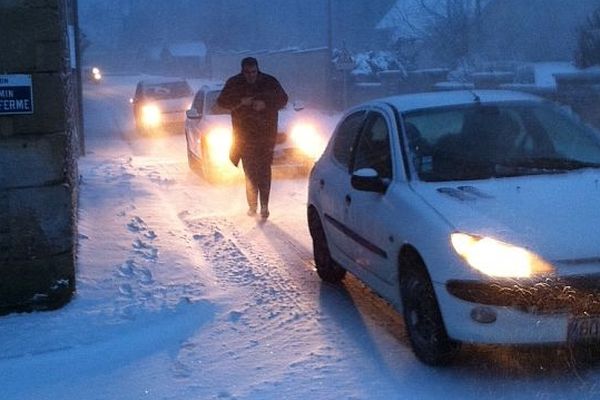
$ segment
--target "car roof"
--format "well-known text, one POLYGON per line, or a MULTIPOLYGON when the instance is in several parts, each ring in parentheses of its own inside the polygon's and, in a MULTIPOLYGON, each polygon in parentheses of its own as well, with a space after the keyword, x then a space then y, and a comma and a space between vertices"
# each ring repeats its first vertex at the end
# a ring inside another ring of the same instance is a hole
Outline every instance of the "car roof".
POLYGON ((537 96, 521 92, 505 90, 459 90, 455 91, 443 91, 408 94, 386 97, 373 100, 363 103, 356 108, 359 108, 370 105, 390 104, 401 112, 406 112, 424 109, 442 107, 463 105, 478 102, 482 104, 489 103, 529 101, 540 102, 545 101, 537 96))
POLYGON ((203 84, 200 90, 205 91, 215 91, 222 90, 224 86, 224 83, 220 82, 221 83, 211 83, 203 84))
POLYGON ((140 85, 145 86, 151 85, 152 86, 163 84, 167 84, 174 83, 183 82, 187 84, 187 80, 186 79, 178 78, 147 78, 149 79, 144 79, 140 81, 139 82, 140 85))

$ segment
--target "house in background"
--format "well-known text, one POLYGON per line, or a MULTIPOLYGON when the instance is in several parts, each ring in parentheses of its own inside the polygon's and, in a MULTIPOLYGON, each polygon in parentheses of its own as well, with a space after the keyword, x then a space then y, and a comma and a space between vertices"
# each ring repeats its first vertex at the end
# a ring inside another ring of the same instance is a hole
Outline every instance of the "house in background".
POLYGON ((206 76, 208 72, 207 55, 207 48, 203 41, 197 41, 193 42, 182 42, 163 46, 160 55, 160 62, 165 74, 173 76, 194 77, 201 77, 206 76))

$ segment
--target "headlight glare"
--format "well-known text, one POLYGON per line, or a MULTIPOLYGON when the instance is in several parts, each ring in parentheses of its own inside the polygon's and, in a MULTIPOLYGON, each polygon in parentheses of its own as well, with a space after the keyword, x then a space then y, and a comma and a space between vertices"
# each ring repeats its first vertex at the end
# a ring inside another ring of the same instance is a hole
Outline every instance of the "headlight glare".
POLYGON ((205 138, 207 142, 207 149, 212 160, 217 163, 223 163, 228 161, 229 157, 229 151, 232 145, 233 141, 231 130, 224 127, 213 127, 207 134, 205 138))
POLYGON ((290 138, 301 151, 308 156, 314 159, 318 158, 322 152, 324 147, 323 141, 314 125, 309 123, 300 122, 293 125, 290 131, 290 138))
POLYGON ((154 127, 160 125, 161 119, 161 112, 158 106, 154 104, 147 104, 142 106, 142 119, 143 123, 147 126, 154 127))
POLYGON ((548 273, 553 271, 553 267, 548 263, 535 254, 523 248, 505 243, 488 237, 479 237, 462 233, 453 233, 451 236, 451 242, 454 249, 457 253, 465 259, 470 266, 487 275, 495 277, 518 278, 526 278, 534 275, 548 273))

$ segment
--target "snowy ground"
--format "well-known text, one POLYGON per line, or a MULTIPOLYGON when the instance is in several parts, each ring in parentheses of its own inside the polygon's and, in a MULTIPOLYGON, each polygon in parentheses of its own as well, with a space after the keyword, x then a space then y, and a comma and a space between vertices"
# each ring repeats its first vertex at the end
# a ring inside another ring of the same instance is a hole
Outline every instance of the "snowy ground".
MULTIPOLYGON (((401 317, 350 275, 341 287, 321 284, 313 269, 310 240, 305 221, 306 179, 279 180, 274 183, 270 219, 264 224, 246 216, 242 185, 211 186, 188 170, 185 154, 185 143, 181 133, 162 138, 140 138, 134 135, 128 99, 132 94, 137 77, 107 77, 101 85, 85 88, 84 97, 87 155, 80 160, 80 194, 77 292, 71 303, 58 311, 27 314, 14 314, 0 318, 0 399, 436 399, 440 398, 463 399, 590 399, 600 397, 599 362, 583 362, 561 348, 526 349, 467 346, 454 366, 435 370, 419 363, 410 350, 401 317)), ((336 117, 323 117, 332 124, 336 117)))

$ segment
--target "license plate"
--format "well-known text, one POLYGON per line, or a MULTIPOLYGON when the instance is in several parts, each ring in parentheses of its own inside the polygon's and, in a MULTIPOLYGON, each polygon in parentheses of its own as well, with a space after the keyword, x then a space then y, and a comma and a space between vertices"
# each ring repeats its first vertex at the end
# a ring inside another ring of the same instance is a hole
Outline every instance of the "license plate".
POLYGON ((577 318, 570 321, 568 325, 567 340, 569 342, 579 342, 600 341, 600 317, 598 316, 593 317, 577 318))

